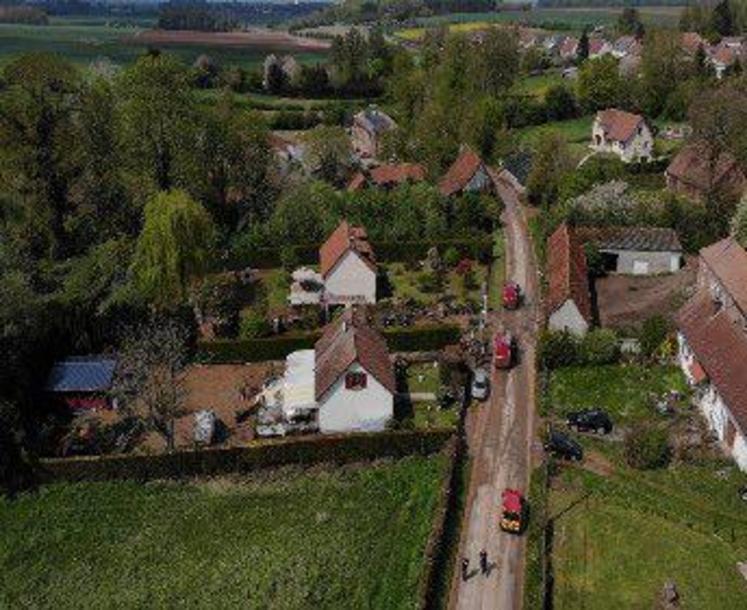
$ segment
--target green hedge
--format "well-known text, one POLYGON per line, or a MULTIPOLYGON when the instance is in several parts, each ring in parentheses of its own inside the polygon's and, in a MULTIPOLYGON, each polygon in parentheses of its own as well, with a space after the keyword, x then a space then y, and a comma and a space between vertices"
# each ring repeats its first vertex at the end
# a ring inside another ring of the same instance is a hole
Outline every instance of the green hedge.
POLYGON ((229 473, 244 473, 261 469, 292 464, 309 465, 320 463, 335 463, 339 464, 383 458, 396 458, 413 454, 427 455, 440 451, 453 434, 451 430, 438 429, 414 431, 392 431, 329 436, 298 437, 290 439, 258 441, 246 447, 201 450, 153 455, 134 455, 68 458, 40 460, 38 476, 41 483, 56 481, 99 481, 117 479, 151 480, 201 476, 214 476, 229 473))
MULTIPOLYGON (((493 239, 490 235, 477 238, 467 239, 432 240, 390 242, 371 242, 378 262, 399 262, 424 259, 430 247, 437 247, 442 254, 450 248, 454 248, 464 257, 477 260, 486 265, 492 258, 493 239)), ((249 255, 237 254, 229 256, 225 264, 227 268, 235 270, 251 267, 262 269, 282 267, 282 248, 254 248, 249 255)), ((298 265, 314 265, 318 263, 319 244, 298 244, 287 247, 293 252, 294 259, 298 265)))
MULTIPOLYGON (((312 348, 321 335, 320 331, 303 335, 281 336, 257 339, 231 340, 221 340, 198 342, 196 360, 205 363, 230 363, 259 362, 271 360, 282 360, 293 351, 312 348)), ((385 329, 384 333, 390 352, 411 351, 434 351, 459 341, 461 331, 457 325, 431 325, 415 327, 385 329)))

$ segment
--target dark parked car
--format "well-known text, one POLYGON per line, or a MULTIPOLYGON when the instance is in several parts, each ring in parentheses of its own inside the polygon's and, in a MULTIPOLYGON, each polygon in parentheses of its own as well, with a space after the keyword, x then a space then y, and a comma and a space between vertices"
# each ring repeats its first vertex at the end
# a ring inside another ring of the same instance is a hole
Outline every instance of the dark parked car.
POLYGON ((566 422, 569 428, 575 428, 578 432, 591 431, 601 434, 609 434, 612 430, 613 426, 612 421, 608 414, 604 411, 596 409, 592 409, 569 413, 566 422))
POLYGON ((579 443, 563 433, 551 431, 547 440, 544 446, 545 450, 565 459, 580 461, 583 457, 583 450, 579 443))

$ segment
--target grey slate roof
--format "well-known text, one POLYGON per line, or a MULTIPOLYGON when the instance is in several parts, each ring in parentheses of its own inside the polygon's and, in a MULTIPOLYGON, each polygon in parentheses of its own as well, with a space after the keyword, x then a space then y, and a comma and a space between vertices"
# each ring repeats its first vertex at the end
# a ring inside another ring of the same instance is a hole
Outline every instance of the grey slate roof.
POLYGON ((48 391, 60 393, 71 392, 99 392, 106 391, 111 388, 113 378, 116 365, 116 360, 108 356, 86 356, 84 357, 71 357, 65 360, 56 362, 53 367, 47 380, 46 387, 48 391))
POLYGON ((577 230, 578 238, 583 242, 592 241, 601 249, 658 252, 681 252, 682 248, 677 233, 673 229, 648 227, 582 227, 577 230))

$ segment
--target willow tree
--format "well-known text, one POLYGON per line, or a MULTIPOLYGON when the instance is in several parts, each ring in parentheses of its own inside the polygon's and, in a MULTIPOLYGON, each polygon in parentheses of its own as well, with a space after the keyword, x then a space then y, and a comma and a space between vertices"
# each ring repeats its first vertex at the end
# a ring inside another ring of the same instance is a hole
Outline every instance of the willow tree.
POLYGON ((159 193, 146 204, 144 225, 138 240, 133 261, 133 273, 136 285, 142 295, 157 308, 164 309, 179 305, 186 297, 190 283, 204 273, 209 265, 215 236, 215 230, 211 217, 201 204, 192 199, 185 191, 173 190, 159 193))

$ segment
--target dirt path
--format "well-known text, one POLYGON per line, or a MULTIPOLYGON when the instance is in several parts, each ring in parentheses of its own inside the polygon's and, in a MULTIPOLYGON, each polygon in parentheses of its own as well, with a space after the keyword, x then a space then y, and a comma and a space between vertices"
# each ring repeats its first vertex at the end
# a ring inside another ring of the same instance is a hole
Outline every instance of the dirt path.
POLYGON ((473 459, 470 486, 463 522, 459 557, 468 557, 473 575, 464 583, 461 579, 461 570, 456 570, 449 607, 467 610, 485 609, 506 610, 522 607, 525 539, 501 532, 498 523, 501 491, 508 486, 527 491, 530 467, 530 454, 534 437, 534 354, 537 323, 537 278, 533 252, 517 195, 510 186, 500 183, 497 188, 505 204, 507 278, 517 281, 524 290, 525 302, 517 312, 495 312, 491 321, 492 329, 502 325, 510 329, 518 339, 520 358, 518 365, 509 371, 492 371, 493 391, 491 401, 471 413, 467 428, 470 452, 473 459), (479 553, 483 548, 487 551, 489 560, 494 567, 487 578, 477 572, 479 553))

